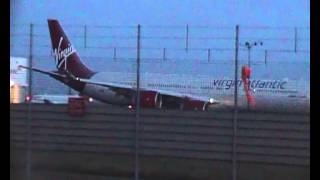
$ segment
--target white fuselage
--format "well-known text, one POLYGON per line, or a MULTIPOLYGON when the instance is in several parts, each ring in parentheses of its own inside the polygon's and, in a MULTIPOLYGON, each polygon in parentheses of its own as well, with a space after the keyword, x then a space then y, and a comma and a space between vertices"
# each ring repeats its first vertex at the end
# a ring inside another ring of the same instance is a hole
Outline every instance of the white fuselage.
MULTIPOLYGON (((168 90, 181 93, 185 93, 202 96, 212 97, 220 101, 232 101, 235 84, 238 85, 239 98, 244 101, 241 103, 246 103, 245 94, 243 87, 243 82, 239 79, 237 84, 233 78, 201 76, 195 76, 176 74, 162 74, 144 73, 140 75, 140 87, 142 88, 160 90, 168 90)), ((309 102, 309 83, 306 81, 296 81, 285 79, 279 80, 253 79, 250 82, 251 89, 258 104, 259 100, 268 101, 272 103, 277 103, 277 101, 289 101, 293 99, 302 99, 307 102, 309 102)), ((122 96, 118 96, 112 91, 111 91, 106 87, 89 84, 87 84, 83 92, 84 93, 96 99, 115 104, 126 104, 131 101, 122 96)), ((98 82, 105 82, 114 83, 136 87, 136 73, 106 72, 101 72, 94 75, 90 80, 98 82)))

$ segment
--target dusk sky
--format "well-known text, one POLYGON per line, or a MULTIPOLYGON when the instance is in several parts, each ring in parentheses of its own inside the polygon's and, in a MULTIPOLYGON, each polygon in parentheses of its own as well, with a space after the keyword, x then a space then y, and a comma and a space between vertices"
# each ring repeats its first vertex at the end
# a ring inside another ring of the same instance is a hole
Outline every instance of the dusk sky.
POLYGON ((63 23, 82 24, 90 24, 95 25, 99 24, 114 25, 135 25, 139 23, 143 25, 183 25, 187 24, 196 25, 229 25, 233 26, 236 24, 254 26, 258 25, 279 26, 309 26, 310 20, 310 2, 307 0, 191 0, 177 1, 155 0, 94 0, 92 1, 78 0, 58 1, 52 0, 11 0, 11 13, 14 23, 43 23, 48 18, 55 18, 60 19, 63 23))
MULTIPOLYGON (((254 76, 264 78, 281 78, 303 79, 309 80, 310 44, 310 2, 306 0, 188 0, 180 1, 158 0, 69 0, 65 1, 47 0, 11 0, 11 24, 15 24, 11 29, 12 34, 10 38, 11 48, 10 52, 12 56, 29 57, 29 23, 35 24, 33 44, 34 60, 36 66, 52 70, 54 67, 53 60, 50 54, 50 39, 48 34, 47 23, 48 18, 58 19, 85 63, 94 69, 108 71, 114 71, 135 72, 136 49, 131 50, 123 49, 117 49, 117 57, 121 57, 125 60, 113 61, 113 47, 135 47, 137 38, 126 39, 94 38, 94 36, 136 36, 136 25, 141 24, 142 28, 142 36, 158 36, 182 37, 182 39, 142 39, 142 50, 141 54, 142 60, 142 71, 164 73, 187 73, 220 76, 229 76, 233 73, 234 49, 235 25, 240 25, 240 43, 247 41, 265 39, 263 46, 254 48, 252 52, 252 61, 259 63, 254 70, 254 76), (190 37, 227 37, 227 40, 219 39, 189 39, 189 48, 203 48, 205 51, 184 51, 186 31, 185 26, 190 25, 190 37), (298 53, 277 52, 272 50, 285 50, 294 51, 294 27, 298 27, 298 53), (87 47, 112 47, 100 49, 84 48, 83 32, 84 25, 88 25, 87 42, 87 47), (134 28, 128 29, 97 29, 95 25, 110 26, 129 26, 134 28), (180 26, 180 29, 171 28, 163 29, 148 29, 147 26, 180 26), (211 57, 212 64, 208 64, 208 48, 212 48, 211 57), (163 48, 167 48, 166 55, 166 63, 162 62, 163 48), (214 48, 228 48, 232 51, 215 51, 214 48), (268 50, 268 65, 265 64, 265 50, 268 50), (197 26, 208 26, 212 29, 193 28, 197 26), (156 51, 144 49, 146 47, 157 47, 156 51), (175 48, 179 48, 183 51, 176 51, 175 48), (286 68, 282 68, 284 64, 286 68)), ((247 63, 248 52, 245 48, 238 54, 241 64, 247 63)))

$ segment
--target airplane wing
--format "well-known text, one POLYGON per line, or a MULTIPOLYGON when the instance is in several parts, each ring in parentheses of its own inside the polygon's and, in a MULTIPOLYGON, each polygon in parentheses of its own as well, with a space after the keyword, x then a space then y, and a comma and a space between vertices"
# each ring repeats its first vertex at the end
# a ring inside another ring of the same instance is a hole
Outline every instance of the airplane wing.
MULTIPOLYGON (((217 100, 212 97, 202 96, 195 95, 193 94, 176 92, 172 91, 155 89, 149 88, 142 88, 139 90, 144 91, 154 91, 159 93, 163 95, 166 95, 180 98, 185 99, 196 100, 206 102, 210 102, 211 104, 215 103, 219 103, 220 101, 217 100)), ((119 91, 131 91, 135 92, 136 91, 136 87, 134 86, 126 85, 118 83, 101 82, 97 82, 86 79, 76 78, 78 81, 90 84, 103 86, 108 87, 116 92, 119 91)))
POLYGON ((31 70, 45 74, 58 78, 67 78, 67 76, 62 74, 57 73, 49 71, 45 71, 40 69, 27 67, 25 66, 20 65, 18 68, 22 68, 26 69, 31 70))

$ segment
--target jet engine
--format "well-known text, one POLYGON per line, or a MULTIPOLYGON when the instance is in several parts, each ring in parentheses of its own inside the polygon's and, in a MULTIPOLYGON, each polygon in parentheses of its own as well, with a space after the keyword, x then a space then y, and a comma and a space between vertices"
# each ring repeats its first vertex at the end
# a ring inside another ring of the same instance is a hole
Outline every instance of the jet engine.
POLYGON ((207 102, 196 100, 185 99, 183 102, 183 109, 186 110, 203 110, 203 111, 207 110, 207 106, 208 102, 207 102))
POLYGON ((161 97, 159 93, 154 91, 141 91, 140 94, 140 103, 141 107, 152 108, 161 108, 162 102, 162 101, 161 97))
MULTIPOLYGON (((207 110, 209 102, 199 101, 200 100, 183 99, 176 97, 167 95, 163 95, 157 92, 153 91, 141 91, 140 94, 140 106, 146 108, 173 109, 194 110, 198 110, 203 111, 207 110)), ((133 100, 132 106, 135 106, 135 100, 133 100)))

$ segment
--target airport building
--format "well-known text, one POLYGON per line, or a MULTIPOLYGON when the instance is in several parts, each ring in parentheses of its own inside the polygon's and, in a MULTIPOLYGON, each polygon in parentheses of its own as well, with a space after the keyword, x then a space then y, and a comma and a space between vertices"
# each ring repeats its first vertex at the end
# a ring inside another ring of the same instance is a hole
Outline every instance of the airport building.
POLYGON ((22 103, 24 102, 26 98, 28 85, 27 80, 27 70, 25 69, 19 68, 20 65, 27 66, 27 59, 22 57, 10 57, 10 103, 22 103))

